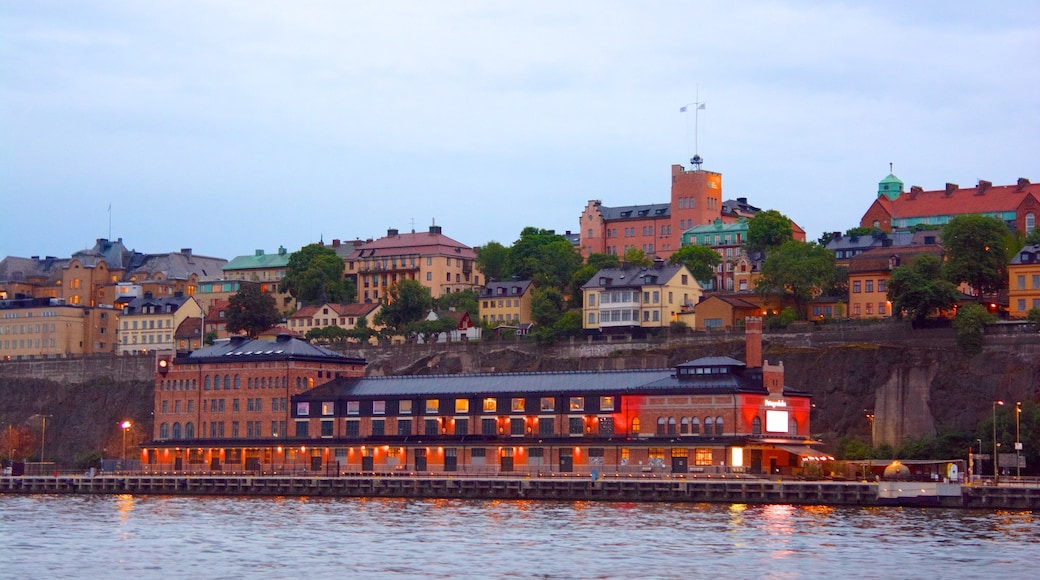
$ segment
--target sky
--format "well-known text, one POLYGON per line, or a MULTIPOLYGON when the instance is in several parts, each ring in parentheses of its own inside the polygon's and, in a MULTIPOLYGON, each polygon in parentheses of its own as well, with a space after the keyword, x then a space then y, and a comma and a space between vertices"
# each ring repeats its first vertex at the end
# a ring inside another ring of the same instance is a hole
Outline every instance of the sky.
POLYGON ((226 258, 323 241, 379 238, 390 228, 424 231, 435 222, 450 237, 469 246, 515 242, 524 226, 576 232, 581 212, 591 198, 610 206, 668 202, 671 166, 700 153, 705 169, 723 174, 723 199, 745 197, 756 207, 779 210, 807 230, 809 239, 857 226, 891 165, 907 186, 942 189, 948 181, 968 188, 984 178, 997 186, 1040 177, 1040 2, 1027 1, 653 1, 276 1, 256 0, 0 1, 0 256, 68 256, 102 238, 122 238, 128 248, 152 254, 190 248, 197 254, 226 258))

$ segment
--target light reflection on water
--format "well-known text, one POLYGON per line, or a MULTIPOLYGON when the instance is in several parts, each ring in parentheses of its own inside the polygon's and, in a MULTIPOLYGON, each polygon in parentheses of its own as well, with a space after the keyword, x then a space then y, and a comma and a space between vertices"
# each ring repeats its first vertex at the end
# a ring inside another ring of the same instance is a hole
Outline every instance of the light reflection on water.
POLYGON ((194 498, 120 495, 116 496, 0 496, 0 574, 4 577, 123 577, 192 576, 204 578, 254 576, 360 577, 667 578, 679 577, 790 578, 837 574, 903 578, 939 574, 955 577, 1031 577, 1030 569, 1040 557, 1040 526, 1031 512, 770 505, 291 498, 194 498))

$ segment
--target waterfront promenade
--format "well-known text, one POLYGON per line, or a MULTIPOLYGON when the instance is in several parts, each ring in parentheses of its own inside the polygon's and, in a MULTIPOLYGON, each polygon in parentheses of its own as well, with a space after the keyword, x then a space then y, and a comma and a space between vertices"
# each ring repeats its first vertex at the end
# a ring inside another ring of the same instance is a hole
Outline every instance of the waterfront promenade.
POLYGON ((0 477, 0 493, 21 494, 117 494, 227 496, 285 496, 550 500, 778 504, 850 506, 907 505, 999 509, 1040 509, 1040 485, 966 485, 926 482, 807 481, 758 478, 706 479, 666 478, 515 477, 367 476, 138 475, 58 476, 0 477))

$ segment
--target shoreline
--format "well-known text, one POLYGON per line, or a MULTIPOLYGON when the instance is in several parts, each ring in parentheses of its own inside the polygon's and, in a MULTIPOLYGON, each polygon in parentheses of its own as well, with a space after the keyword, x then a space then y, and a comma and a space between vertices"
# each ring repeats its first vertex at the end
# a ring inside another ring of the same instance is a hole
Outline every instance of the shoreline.
POLYGON ((443 499, 498 499, 533 500, 784 504, 875 507, 897 506, 1032 510, 1040 509, 1040 486, 985 486, 906 481, 849 482, 755 479, 721 480, 590 478, 356 476, 307 476, 109 475, 81 476, 0 476, 0 494, 116 494, 272 497, 281 496, 443 499))

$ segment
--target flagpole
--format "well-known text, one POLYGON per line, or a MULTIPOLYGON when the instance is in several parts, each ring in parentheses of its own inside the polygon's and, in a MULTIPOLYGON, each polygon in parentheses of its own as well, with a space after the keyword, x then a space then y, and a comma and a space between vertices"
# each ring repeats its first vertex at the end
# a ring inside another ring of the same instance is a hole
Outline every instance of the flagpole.
POLYGON ((699 155, 699 111, 706 108, 706 101, 699 101, 699 86, 698 88, 694 102, 688 103, 680 108, 680 113, 685 113, 691 105, 694 107, 695 117, 695 149, 694 156, 691 160, 692 163, 697 166, 698 171, 700 169, 701 159, 699 155))

